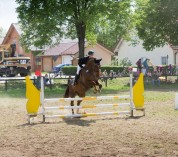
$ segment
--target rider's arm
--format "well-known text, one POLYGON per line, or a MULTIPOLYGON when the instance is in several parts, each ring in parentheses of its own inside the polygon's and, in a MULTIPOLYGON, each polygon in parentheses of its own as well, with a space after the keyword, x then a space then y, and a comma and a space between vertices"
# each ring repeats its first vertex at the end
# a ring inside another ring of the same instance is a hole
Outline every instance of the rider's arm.
POLYGON ((85 58, 81 58, 78 60, 78 64, 82 69, 83 67, 83 63, 84 65, 83 60, 85 58))

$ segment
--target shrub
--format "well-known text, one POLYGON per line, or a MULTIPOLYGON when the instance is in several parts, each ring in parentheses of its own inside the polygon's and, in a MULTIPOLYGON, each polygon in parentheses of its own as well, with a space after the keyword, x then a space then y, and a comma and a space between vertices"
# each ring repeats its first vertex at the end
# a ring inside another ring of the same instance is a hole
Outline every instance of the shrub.
POLYGON ((65 68, 64 66, 62 70, 65 75, 75 75, 77 70, 77 67, 75 66, 66 66, 65 68))

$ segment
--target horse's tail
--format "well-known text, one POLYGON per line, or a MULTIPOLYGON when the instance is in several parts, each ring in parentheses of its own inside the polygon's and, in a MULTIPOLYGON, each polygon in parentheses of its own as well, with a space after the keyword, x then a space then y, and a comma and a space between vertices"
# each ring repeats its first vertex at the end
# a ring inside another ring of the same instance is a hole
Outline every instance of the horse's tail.
POLYGON ((65 92, 64 97, 64 98, 68 98, 69 96, 69 86, 68 84, 65 92))

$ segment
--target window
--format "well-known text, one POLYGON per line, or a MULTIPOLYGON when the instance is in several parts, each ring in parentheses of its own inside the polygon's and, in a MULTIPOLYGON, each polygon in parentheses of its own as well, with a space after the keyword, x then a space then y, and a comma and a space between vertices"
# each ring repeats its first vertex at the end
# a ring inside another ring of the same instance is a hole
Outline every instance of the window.
POLYGON ((168 57, 165 56, 161 57, 161 63, 162 65, 166 65, 167 63, 167 58, 168 57))
POLYGON ((38 56, 37 55, 35 59, 36 61, 36 65, 41 65, 41 58, 38 56))

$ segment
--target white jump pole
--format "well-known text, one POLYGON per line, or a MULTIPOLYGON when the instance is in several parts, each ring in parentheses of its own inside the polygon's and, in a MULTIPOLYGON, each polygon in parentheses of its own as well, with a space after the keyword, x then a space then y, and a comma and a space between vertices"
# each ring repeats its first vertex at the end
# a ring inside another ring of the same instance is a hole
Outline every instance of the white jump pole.
POLYGON ((130 108, 130 103, 118 103, 116 104, 102 104, 90 105, 76 106, 57 106, 49 107, 45 107, 45 110, 54 110, 59 109, 57 110, 72 109, 83 109, 92 108, 107 107, 116 107, 129 106, 130 108))
POLYGON ((175 96, 175 110, 178 110, 178 93, 176 93, 175 96))
POLYGON ((115 100, 119 99, 123 99, 130 98, 130 95, 122 95, 120 96, 105 96, 91 97, 83 97, 69 98, 59 98, 45 99, 45 102, 57 102, 62 101, 60 102, 67 101, 76 101, 80 100, 84 101, 99 100, 104 100, 108 99, 106 100, 111 99, 113 100, 114 98, 115 100))
POLYGON ((131 117, 133 117, 133 111, 134 107, 133 100, 133 73, 130 73, 130 107, 131 117))
POLYGON ((131 112, 129 111, 119 111, 115 112, 106 112, 94 113, 80 114, 73 114, 59 115, 54 115, 46 116, 46 118, 68 118, 81 117, 94 116, 109 115, 119 115, 124 114, 122 115, 127 114, 129 114, 131 112))
POLYGON ((42 109, 43 122, 45 122, 45 113, 44 100, 44 79, 42 75, 40 81, 41 79, 41 92, 40 97, 42 109))

